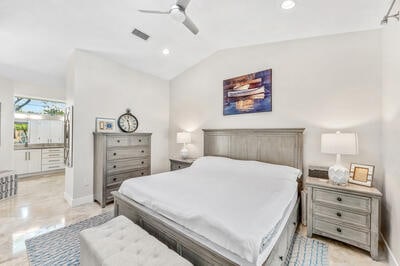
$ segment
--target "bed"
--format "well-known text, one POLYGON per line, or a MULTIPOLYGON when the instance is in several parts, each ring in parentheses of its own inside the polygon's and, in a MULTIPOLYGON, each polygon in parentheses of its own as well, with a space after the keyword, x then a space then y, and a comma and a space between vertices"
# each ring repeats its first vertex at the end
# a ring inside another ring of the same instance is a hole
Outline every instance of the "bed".
POLYGON ((115 215, 125 215, 195 265, 283 265, 297 225, 298 219, 299 200, 297 187, 301 185, 301 178, 297 181, 302 169, 302 139, 303 129, 228 129, 226 130, 204 130, 204 157, 196 161, 191 167, 181 170, 125 181, 118 192, 114 192, 115 202, 115 215), (233 197, 241 192, 249 197, 233 197), (246 173, 252 168, 250 176, 246 173))

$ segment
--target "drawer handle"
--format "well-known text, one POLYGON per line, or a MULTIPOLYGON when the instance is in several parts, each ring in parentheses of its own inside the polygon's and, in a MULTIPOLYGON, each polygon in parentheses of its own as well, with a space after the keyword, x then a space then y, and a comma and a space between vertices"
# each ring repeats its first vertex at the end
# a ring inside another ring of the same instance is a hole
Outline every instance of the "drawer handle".
POLYGON ((117 143, 120 143, 120 140, 118 138, 117 143))
POLYGON ((144 150, 141 150, 141 153, 144 153, 144 150))
POLYGON ((143 176, 144 174, 142 171, 141 175, 143 176))
POLYGON ((338 212, 335 214, 339 217, 341 217, 343 215, 339 212, 338 212))
POLYGON ((144 164, 144 161, 142 161, 141 164, 144 164))
POLYGON ((279 258, 282 262, 283 260, 283 256, 279 256, 279 258))
POLYGON ((337 230, 337 232, 341 233, 342 231, 342 229, 338 227, 337 230))
POLYGON ((113 156, 116 156, 117 154, 118 153, 113 153, 113 156))
POLYGON ((180 169, 181 167, 179 164, 178 168, 180 169))
POLYGON ((115 176, 113 179, 114 183, 117 179, 115 176))
POLYGON ((337 196, 337 201, 341 202, 342 200, 343 199, 339 196, 338 198, 337 196))
POLYGON ((137 141, 141 142, 143 140, 140 139, 137 141))
POLYGON ((116 167, 116 165, 113 165, 114 170, 116 167))

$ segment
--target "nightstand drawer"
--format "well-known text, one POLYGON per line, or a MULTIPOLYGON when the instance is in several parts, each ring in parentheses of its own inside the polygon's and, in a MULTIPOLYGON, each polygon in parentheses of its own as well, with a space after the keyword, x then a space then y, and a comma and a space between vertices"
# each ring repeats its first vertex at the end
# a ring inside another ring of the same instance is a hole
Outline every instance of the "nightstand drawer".
POLYGON ((175 162, 171 164, 171 169, 172 171, 186 168, 190 166, 190 164, 185 163, 181 163, 175 162))
POLYGON ((315 189, 313 195, 313 200, 317 202, 322 202, 332 204, 339 206, 344 207, 355 210, 361 211, 370 212, 370 198, 352 195, 346 194, 341 193, 329 190, 315 189))
POLYGON ((354 242, 358 243, 362 245, 369 246, 370 244, 370 234, 368 231, 358 230, 345 226, 339 223, 331 223, 315 218, 313 224, 314 222, 314 230, 318 233, 323 235, 328 234, 328 236, 336 239, 341 241, 345 240, 348 242, 354 242))
POLYGON ((183 169, 191 166, 195 159, 170 159, 170 169, 171 171, 183 169))
POLYGON ((355 213, 339 209, 337 209, 329 207, 322 206, 319 204, 315 204, 313 210, 315 216, 319 216, 326 217, 336 220, 338 222, 344 222, 353 224, 356 226, 362 226, 366 228, 370 228, 370 215, 368 214, 363 214, 355 213))

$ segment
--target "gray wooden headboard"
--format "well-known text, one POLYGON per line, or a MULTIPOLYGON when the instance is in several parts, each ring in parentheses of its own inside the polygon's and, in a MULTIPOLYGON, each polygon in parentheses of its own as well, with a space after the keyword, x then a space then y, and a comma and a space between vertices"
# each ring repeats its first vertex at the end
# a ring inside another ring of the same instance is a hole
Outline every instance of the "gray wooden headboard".
POLYGON ((285 129, 203 129, 204 133, 204 156, 222 156, 235 159, 246 160, 253 160, 270 163, 291 166, 299 169, 303 171, 303 136, 304 128, 289 128, 285 129))

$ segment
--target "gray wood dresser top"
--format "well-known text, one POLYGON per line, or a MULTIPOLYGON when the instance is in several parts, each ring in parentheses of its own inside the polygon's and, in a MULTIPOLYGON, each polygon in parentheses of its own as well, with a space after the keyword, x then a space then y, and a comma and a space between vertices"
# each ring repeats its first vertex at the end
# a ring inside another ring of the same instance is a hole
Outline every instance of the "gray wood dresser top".
POLYGON ((373 187, 368 187, 351 184, 343 186, 334 185, 325 179, 307 177, 305 186, 307 189, 307 233, 309 237, 316 234, 335 239, 361 248, 370 251, 372 259, 378 259, 378 247, 380 224, 380 205, 382 194, 379 190, 373 187))

